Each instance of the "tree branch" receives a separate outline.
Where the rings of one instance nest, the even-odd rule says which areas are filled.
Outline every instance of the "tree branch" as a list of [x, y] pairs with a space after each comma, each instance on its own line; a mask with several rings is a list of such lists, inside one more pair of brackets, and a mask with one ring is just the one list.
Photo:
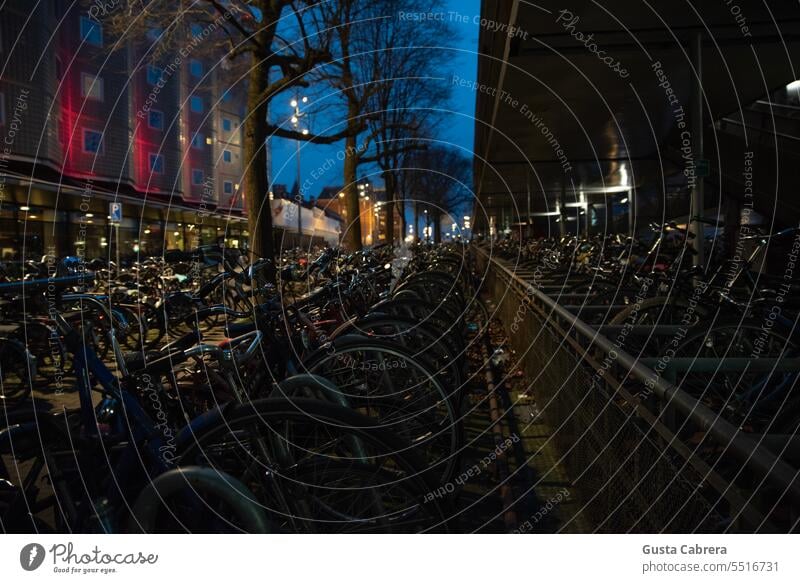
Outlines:
[[363, 131], [363, 121], [359, 127], [354, 130], [350, 130], [346, 129], [335, 134], [328, 135], [304, 134], [300, 132], [292, 130], [288, 130], [280, 126], [269, 124], [267, 126], [267, 130], [272, 136], [317, 144], [329, 144], [334, 143], [343, 139], [357, 134]]

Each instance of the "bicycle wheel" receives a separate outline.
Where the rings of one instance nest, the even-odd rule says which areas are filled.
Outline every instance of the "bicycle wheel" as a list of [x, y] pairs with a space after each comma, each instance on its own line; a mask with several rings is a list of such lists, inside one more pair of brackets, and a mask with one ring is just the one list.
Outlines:
[[680, 386], [729, 421], [749, 432], [794, 433], [800, 420], [796, 414], [800, 400], [800, 389], [797, 385], [798, 374], [794, 372], [783, 372], [776, 370], [726, 370], [723, 359], [740, 358], [792, 358], [800, 354], [800, 344], [790, 338], [788, 332], [774, 328], [766, 331], [761, 321], [746, 321], [734, 320], [715, 324], [712, 328], [690, 336], [675, 351], [675, 357], [706, 358], [718, 359], [721, 364], [712, 371], [700, 370], [695, 366], [679, 376]]
[[408, 278], [396, 288], [395, 293], [401, 293], [406, 290], [413, 291], [423, 300], [438, 307], [446, 312], [449, 320], [456, 321], [462, 317], [466, 306], [466, 302], [455, 280], [444, 274], [433, 272], [422, 272]]
[[462, 366], [463, 362], [458, 355], [452, 352], [447, 342], [443, 339], [443, 335], [438, 333], [426, 324], [420, 324], [411, 318], [400, 316], [385, 316], [378, 314], [370, 314], [336, 331], [338, 336], [349, 334], [360, 334], [383, 340], [395, 342], [413, 352], [414, 356], [427, 364], [434, 374], [441, 377], [445, 385], [460, 389], [464, 381], [465, 372]]
[[250, 492], [235, 478], [210, 468], [184, 467], [170, 470], [155, 477], [138, 497], [129, 520], [127, 531], [134, 533], [266, 533], [272, 530]]
[[654, 297], [645, 299], [639, 302], [635, 302], [627, 306], [615, 315], [608, 323], [612, 325], [621, 325], [629, 323], [636, 325], [675, 325], [682, 324], [690, 326], [696, 324], [707, 314], [707, 310], [700, 305], [690, 306], [689, 301], [680, 298], [668, 297]]
[[36, 360], [36, 375], [50, 382], [59, 377], [63, 377], [65, 373], [72, 366], [67, 361], [66, 352], [59, 334], [52, 328], [43, 322], [32, 319], [23, 321], [13, 334], [13, 338], [21, 343]]
[[380, 420], [382, 425], [410, 443], [426, 461], [432, 474], [444, 482], [451, 480], [457, 470], [462, 440], [462, 426], [458, 405], [458, 387], [445, 387], [435, 374], [411, 353], [394, 343], [356, 336], [339, 338], [312, 354], [302, 364], [308, 372], [327, 378], [339, 388], [351, 404], [352, 408]]
[[374, 305], [370, 310], [370, 314], [396, 315], [410, 317], [420, 323], [428, 325], [433, 328], [442, 332], [442, 338], [448, 345], [453, 354], [462, 354], [464, 347], [464, 331], [460, 322], [453, 320], [441, 307], [422, 300], [393, 298]]
[[30, 396], [32, 375], [36, 373], [30, 354], [22, 343], [11, 339], [0, 339], [0, 400], [8, 405], [16, 404]]
[[290, 532], [421, 532], [441, 527], [447, 515], [444, 504], [436, 500], [424, 502], [423, 498], [434, 487], [426, 478], [421, 465], [406, 443], [371, 419], [346, 408], [313, 399], [264, 399], [227, 408], [213, 423], [206, 422], [183, 433], [179, 439], [180, 463], [203, 465], [225, 472], [241, 481], [253, 494], [253, 500], [262, 506], [270, 523], [280, 530]]

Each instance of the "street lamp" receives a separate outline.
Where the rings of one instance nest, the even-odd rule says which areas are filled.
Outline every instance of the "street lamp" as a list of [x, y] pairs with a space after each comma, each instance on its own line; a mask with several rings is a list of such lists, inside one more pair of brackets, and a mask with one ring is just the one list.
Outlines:
[[[304, 135], [308, 135], [309, 131], [307, 128], [299, 128], [301, 118], [307, 114], [301, 110], [299, 105], [308, 103], [308, 97], [298, 95], [290, 101], [290, 106], [294, 109], [293, 114], [290, 120], [295, 130], [300, 132]], [[298, 208], [298, 235], [302, 235], [302, 214], [301, 175], [300, 140], [296, 140], [296, 157], [297, 161], [296, 180], [298, 191], [296, 203]]]

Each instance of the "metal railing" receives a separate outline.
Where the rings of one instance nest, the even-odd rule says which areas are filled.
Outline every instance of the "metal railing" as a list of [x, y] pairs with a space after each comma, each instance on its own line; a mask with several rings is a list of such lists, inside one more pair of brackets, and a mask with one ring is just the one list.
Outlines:
[[[581, 465], [599, 465], [585, 455], [580, 463], [570, 462], [575, 447], [569, 440], [592, 442], [589, 447], [602, 459], [611, 455], [600, 441], [617, 439], [612, 420], [629, 424], [628, 412], [638, 421], [628, 428], [628, 446], [637, 448], [636, 433], [654, 449], [641, 457], [666, 466], [655, 471], [664, 477], [663, 488], [676, 488], [676, 477], [669, 478], [670, 467], [680, 469], [682, 486], [671, 493], [657, 492], [658, 486], [646, 484], [655, 491], [639, 500], [640, 512], [628, 510], [629, 516], [615, 516], [611, 521], [600, 503], [587, 510], [599, 530], [744, 530], [777, 531], [786, 529], [773, 523], [773, 506], [763, 500], [787, 499], [795, 514], [800, 503], [800, 482], [797, 470], [773, 451], [776, 447], [780, 453], [797, 443], [794, 439], [745, 433], [675, 384], [676, 372], [691, 367], [684, 359], [674, 359], [659, 372], [654, 371], [658, 359], [636, 358], [607, 337], [619, 332], [620, 326], [591, 327], [572, 312], [614, 311], [614, 306], [589, 306], [578, 303], [574, 294], [565, 295], [571, 306], [562, 306], [540, 289], [548, 289], [546, 278], [532, 284], [480, 248], [476, 248], [477, 261], [496, 304], [505, 301], [510, 306], [499, 311], [507, 329], [513, 320], [519, 325], [520, 315], [534, 314], [533, 321], [512, 341], [521, 360], [531, 364], [535, 392], [538, 385], [547, 402], [544, 413], [556, 436], [571, 474], [586, 480], [587, 472]], [[734, 457], [749, 473], [752, 489], [733, 482], [715, 461], [704, 459], [680, 434], [688, 426], [723, 447], [726, 455]], [[683, 510], [687, 503], [709, 520], [693, 522], [692, 517], [641, 517], [670, 495], [691, 495], [708, 486], [717, 494], [673, 507]], [[800, 360], [761, 358], [747, 370], [781, 370], [800, 371]], [[629, 327], [630, 336], [664, 337], [676, 333], [676, 326]], [[715, 359], [714, 371], [738, 371], [749, 365], [743, 359]], [[605, 487], [603, 473], [610, 479], [618, 479], [612, 468], [593, 468], [589, 471], [598, 473], [593, 486]], [[646, 386], [658, 408], [640, 399], [631, 386]], [[626, 489], [641, 488], [641, 480], [632, 479], [623, 487], [617, 487], [619, 496], [632, 496]], [[590, 441], [571, 418], [577, 416], [593, 427]], [[559, 403], [570, 402], [577, 408], [586, 406], [594, 412], [571, 411]], [[630, 464], [627, 457], [614, 454], [613, 463]], [[558, 432], [564, 429], [574, 437], [559, 438]], [[693, 372], [712, 363], [694, 363]], [[683, 469], [692, 467], [688, 480]], [[650, 468], [638, 472], [646, 478]], [[793, 514], [787, 524], [797, 519]]]

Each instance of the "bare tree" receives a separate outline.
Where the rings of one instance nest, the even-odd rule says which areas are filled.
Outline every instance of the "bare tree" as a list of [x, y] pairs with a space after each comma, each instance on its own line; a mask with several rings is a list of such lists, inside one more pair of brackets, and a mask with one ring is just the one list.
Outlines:
[[[344, 187], [348, 222], [344, 243], [354, 250], [361, 247], [357, 174], [359, 164], [378, 163], [391, 201], [395, 200], [397, 171], [405, 151], [425, 147], [420, 141], [433, 108], [446, 98], [445, 82], [434, 74], [445, 57], [442, 51], [430, 48], [451, 33], [442, 22], [404, 22], [398, 17], [401, 12], [429, 13], [441, 9], [441, 0], [325, 0], [194, 0], [177, 4], [172, 0], [125, 0], [125, 9], [112, 12], [108, 19], [109, 31], [138, 43], [153, 29], [160, 31], [157, 45], [149, 49], [154, 60], [162, 52], [180, 50], [191, 24], [218, 24], [218, 32], [204, 42], [202, 50], [225, 61], [232, 81], [238, 79], [247, 85], [247, 114], [244, 126], [245, 197], [253, 255], [274, 257], [265, 141], [271, 136], [327, 145], [344, 139]], [[343, 117], [332, 133], [320, 135], [269, 122], [269, 103], [277, 96], [290, 89], [325, 80], [339, 93], [341, 109], [330, 115]], [[358, 140], [368, 130], [365, 140]]]
[[[406, 22], [400, 15], [415, 12], [425, 14], [440, 10], [442, 6], [441, 0], [338, 0], [320, 4], [319, 15], [334, 37], [331, 45], [332, 59], [314, 73], [314, 77], [329, 83], [341, 97], [343, 106], [344, 162], [343, 178], [347, 219], [345, 244], [352, 249], [361, 249], [361, 229], [359, 215], [359, 195], [356, 186], [359, 165], [376, 162], [381, 169], [391, 201], [395, 190], [392, 170], [398, 167], [400, 154], [407, 149], [419, 147], [416, 137], [420, 135], [428, 104], [438, 101], [430, 96], [446, 94], [441, 78], [435, 78], [428, 72], [443, 60], [441, 52], [431, 50], [436, 38], [449, 36], [449, 26], [439, 21]], [[416, 104], [421, 108], [417, 113], [411, 106]]]
[[[368, 116], [370, 153], [361, 157], [360, 164], [376, 162], [380, 169], [389, 205], [387, 216], [387, 243], [393, 243], [394, 231], [394, 212], [397, 208], [398, 182], [397, 171], [406, 152], [427, 148], [427, 142], [423, 139], [432, 136], [432, 127], [441, 107], [447, 102], [449, 95], [447, 79], [440, 76], [449, 54], [440, 48], [451, 34], [451, 28], [441, 21], [427, 20], [411, 22], [398, 19], [393, 26], [376, 28], [374, 43], [381, 50], [376, 56], [382, 76], [376, 83], [376, 88], [370, 99]], [[437, 0], [383, 0], [384, 10], [391, 14], [406, 12], [426, 14], [442, 12], [442, 3]], [[402, 202], [399, 206], [399, 214], [404, 224], [404, 208]]]
[[433, 146], [427, 149], [408, 152], [404, 158], [403, 167], [398, 171], [402, 177], [401, 184], [406, 196], [415, 200], [415, 231], [418, 220], [418, 208], [422, 206], [433, 223], [435, 242], [441, 242], [441, 220], [444, 214], [455, 214], [463, 204], [471, 198], [470, 186], [471, 182], [471, 162], [463, 153], [453, 147]]

